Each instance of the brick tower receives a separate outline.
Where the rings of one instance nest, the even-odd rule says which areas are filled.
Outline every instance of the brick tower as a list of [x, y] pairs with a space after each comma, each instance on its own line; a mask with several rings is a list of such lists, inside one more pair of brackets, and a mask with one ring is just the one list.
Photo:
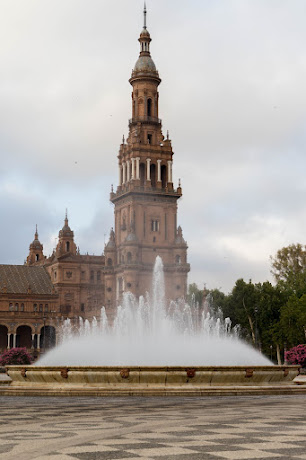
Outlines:
[[171, 142], [167, 134], [166, 140], [162, 133], [162, 123], [159, 118], [158, 89], [161, 79], [150, 54], [150, 46], [151, 38], [146, 26], [146, 7], [144, 13], [144, 26], [139, 38], [140, 46], [140, 54], [129, 81], [132, 86], [132, 117], [129, 121], [129, 132], [127, 140], [123, 139], [119, 152], [119, 184], [115, 193], [112, 191], [110, 199], [114, 205], [115, 225], [105, 249], [106, 267], [105, 279], [106, 296], [112, 304], [119, 302], [123, 291], [128, 290], [138, 296], [150, 290], [153, 266], [157, 255], [161, 256], [164, 264], [166, 291], [167, 298], [177, 299], [186, 295], [187, 287], [187, 275], [190, 269], [187, 259], [187, 244], [183, 238], [181, 228], [177, 226], [177, 201], [182, 195], [180, 184], [176, 190], [173, 185], [173, 152]]

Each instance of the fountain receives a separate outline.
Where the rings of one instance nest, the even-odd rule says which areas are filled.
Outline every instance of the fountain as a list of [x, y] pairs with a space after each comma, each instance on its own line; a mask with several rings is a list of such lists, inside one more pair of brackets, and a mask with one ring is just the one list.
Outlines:
[[10, 387], [1, 389], [1, 394], [49, 395], [168, 395], [242, 394], [285, 393], [304, 390], [291, 383], [298, 373], [298, 366], [273, 366], [269, 360], [256, 350], [239, 339], [237, 328], [231, 328], [230, 318], [223, 319], [218, 312], [211, 312], [206, 307], [202, 313], [195, 305], [190, 306], [182, 300], [165, 305], [163, 265], [161, 258], [157, 257], [154, 270], [151, 296], [140, 297], [138, 303], [132, 293], [126, 292], [112, 325], [109, 324], [104, 307], [98, 321], [95, 317], [91, 323], [80, 318], [78, 329], [73, 328], [69, 320], [65, 321], [62, 328], [61, 344], [41, 358], [34, 366], [8, 366], [8, 373], [12, 380]]

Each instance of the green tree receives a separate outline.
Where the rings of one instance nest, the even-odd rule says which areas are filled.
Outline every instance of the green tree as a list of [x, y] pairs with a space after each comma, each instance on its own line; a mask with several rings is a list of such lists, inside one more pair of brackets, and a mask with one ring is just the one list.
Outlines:
[[273, 275], [277, 283], [285, 289], [290, 289], [299, 297], [306, 293], [306, 246], [299, 244], [292, 244], [277, 251], [277, 252], [275, 257], [270, 257], [272, 268], [271, 272]]
[[193, 284], [189, 284], [187, 299], [187, 300], [190, 305], [194, 302], [199, 305], [200, 309], [203, 301], [204, 291], [199, 289], [196, 283], [191, 283]]
[[282, 306], [280, 313], [280, 320], [278, 325], [280, 333], [283, 339], [286, 343], [288, 348], [292, 347], [305, 342], [306, 320], [306, 293], [303, 296], [299, 298], [296, 295], [292, 295], [289, 299], [286, 304]]

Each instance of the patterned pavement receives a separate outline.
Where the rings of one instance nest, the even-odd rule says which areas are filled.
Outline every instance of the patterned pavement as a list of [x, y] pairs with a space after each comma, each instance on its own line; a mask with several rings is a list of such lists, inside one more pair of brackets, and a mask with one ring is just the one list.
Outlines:
[[64, 398], [0, 397], [0, 458], [11, 460], [30, 460], [34, 459], [49, 460], [100, 460], [125, 459], [134, 460], [157, 459], [165, 460], [246, 459], [306, 459], [306, 396], [249, 396], [248, 397], [162, 398]]

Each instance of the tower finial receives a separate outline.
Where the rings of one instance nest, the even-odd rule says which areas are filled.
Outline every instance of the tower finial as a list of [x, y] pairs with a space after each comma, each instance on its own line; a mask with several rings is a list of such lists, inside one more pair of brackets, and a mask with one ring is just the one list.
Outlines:
[[36, 225], [35, 237], [36, 241], [38, 238], [38, 234], [37, 223]]
[[146, 23], [146, 14], [147, 16], [146, 2], [144, 2], [144, 29], [145, 29], [147, 28]]
[[68, 225], [68, 210], [66, 207], [65, 216], [65, 225]]

